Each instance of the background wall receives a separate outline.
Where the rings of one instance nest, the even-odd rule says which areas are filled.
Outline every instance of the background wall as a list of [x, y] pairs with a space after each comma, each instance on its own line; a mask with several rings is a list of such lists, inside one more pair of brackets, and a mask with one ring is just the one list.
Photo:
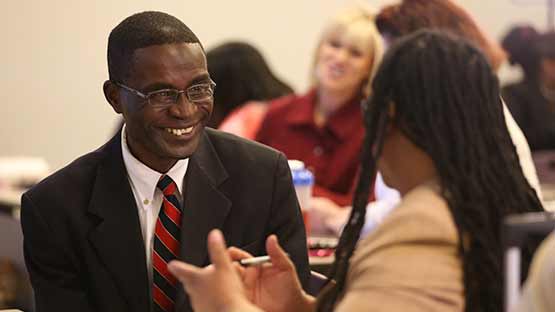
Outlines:
[[[344, 0], [282, 0], [278, 1], [244, 0], [227, 1], [221, 0], [169, 0], [149, 1], [145, 0], [95, 1], [59, 0], [11, 1], [1, 0], [0, 30], [2, 45], [0, 52], [0, 83], [2, 87], [0, 113], [0, 156], [27, 155], [44, 157], [55, 170], [78, 156], [99, 146], [107, 140], [115, 130], [117, 117], [102, 95], [102, 84], [107, 78], [106, 51], [107, 38], [111, 29], [124, 18], [139, 11], [158, 10], [167, 12], [181, 19], [196, 33], [207, 49], [228, 39], [246, 39], [261, 49], [276, 72], [299, 91], [304, 91], [308, 84], [308, 73], [315, 44], [321, 29], [329, 16], [339, 9], [357, 2]], [[547, 23], [546, 0], [459, 0], [475, 17], [480, 25], [494, 38], [499, 39], [513, 23], [527, 22], [544, 31]], [[368, 4], [378, 7], [395, 1], [387, 0], [365, 0]], [[503, 70], [501, 74], [503, 79], [511, 79], [516, 75], [514, 71]]]

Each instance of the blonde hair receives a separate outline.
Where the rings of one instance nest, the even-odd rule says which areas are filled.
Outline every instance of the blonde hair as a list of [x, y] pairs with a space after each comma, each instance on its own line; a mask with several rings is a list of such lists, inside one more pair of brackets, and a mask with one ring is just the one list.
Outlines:
[[361, 4], [354, 7], [348, 8], [341, 11], [331, 19], [324, 29], [315, 50], [311, 71], [311, 82], [312, 86], [318, 86], [318, 81], [315, 72], [319, 52], [322, 45], [327, 38], [333, 34], [339, 33], [343, 36], [347, 36], [351, 40], [358, 42], [363, 40], [368, 43], [372, 58], [370, 72], [368, 78], [368, 82], [365, 87], [365, 92], [370, 93], [370, 84], [378, 68], [384, 53], [384, 46], [382, 38], [375, 24], [375, 12], [369, 7]]

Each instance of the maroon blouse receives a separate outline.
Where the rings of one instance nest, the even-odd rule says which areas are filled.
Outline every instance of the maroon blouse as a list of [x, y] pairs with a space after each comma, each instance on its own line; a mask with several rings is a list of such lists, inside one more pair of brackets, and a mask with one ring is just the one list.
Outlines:
[[364, 137], [364, 130], [359, 100], [354, 100], [347, 103], [330, 116], [323, 127], [316, 127], [314, 120], [314, 108], [316, 101], [316, 91], [312, 90], [303, 96], [289, 95], [272, 101], [268, 111], [256, 136], [256, 140], [284, 152], [288, 159], [295, 159], [302, 160], [308, 169], [314, 173], [315, 177], [314, 195], [328, 198], [342, 206], [351, 204], [359, 166], [361, 145]]

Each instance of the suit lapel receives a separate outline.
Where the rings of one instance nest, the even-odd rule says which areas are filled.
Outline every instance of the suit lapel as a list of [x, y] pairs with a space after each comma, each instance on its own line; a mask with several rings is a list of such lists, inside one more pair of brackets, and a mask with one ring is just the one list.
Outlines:
[[92, 193], [89, 212], [100, 218], [98, 226], [90, 232], [89, 240], [96, 250], [99, 257], [116, 282], [117, 287], [128, 304], [131, 311], [149, 311], [150, 299], [144, 245], [135, 200], [127, 178], [127, 173], [122, 159], [120, 134], [118, 133], [104, 148], [108, 150], [108, 155], [98, 168], [96, 181]]
[[[204, 266], [208, 259], [206, 244], [207, 236], [210, 230], [222, 227], [231, 208], [231, 201], [217, 188], [229, 177], [206, 133], [205, 132], [197, 150], [190, 159], [184, 183], [184, 202], [182, 218], [180, 253], [181, 260], [197, 266]], [[189, 301], [180, 285], [177, 295], [176, 304], [176, 311], [186, 311], [185, 306]]]

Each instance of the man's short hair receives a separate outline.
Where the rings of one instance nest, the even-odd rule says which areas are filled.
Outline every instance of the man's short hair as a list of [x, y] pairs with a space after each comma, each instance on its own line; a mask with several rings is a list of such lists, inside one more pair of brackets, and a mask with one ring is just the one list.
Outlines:
[[129, 16], [114, 28], [109, 35], [107, 55], [108, 63], [109, 79], [113, 81], [123, 82], [129, 76], [132, 69], [132, 58], [135, 50], [155, 45], [182, 43], [197, 43], [202, 46], [198, 38], [185, 24], [175, 17], [165, 13], [152, 11], [146, 11]]

